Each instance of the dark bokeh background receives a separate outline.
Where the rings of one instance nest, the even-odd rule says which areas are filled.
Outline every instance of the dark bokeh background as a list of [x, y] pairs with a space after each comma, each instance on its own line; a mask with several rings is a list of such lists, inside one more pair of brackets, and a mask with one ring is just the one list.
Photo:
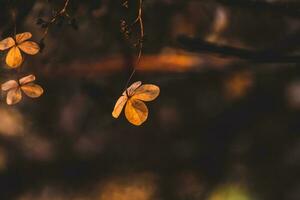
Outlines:
[[[183, 35], [216, 44], [246, 49], [256, 52], [266, 50], [284, 55], [299, 55], [300, 22], [299, 5], [297, 1], [249, 1], [169, 0], [145, 0], [143, 8], [145, 28], [144, 53], [133, 80], [160, 85], [161, 93], [158, 99], [147, 104], [150, 110], [148, 122], [139, 127], [131, 126], [123, 115], [116, 121], [111, 115], [112, 109], [129, 76], [136, 52], [130, 43], [126, 42], [120, 30], [120, 19], [132, 21], [137, 13], [137, 1], [129, 1], [129, 9], [122, 7], [122, 1], [89, 1], [71, 0], [68, 9], [68, 14], [77, 20], [79, 28], [75, 30], [67, 23], [52, 25], [45, 41], [45, 50], [36, 56], [27, 56], [21, 70], [10, 70], [4, 65], [5, 52], [1, 52], [0, 82], [34, 72], [45, 91], [42, 97], [34, 100], [26, 98], [19, 104], [13, 107], [5, 105], [5, 93], [0, 104], [0, 200], [190, 200], [300, 200], [299, 166], [300, 162], [300, 70], [299, 62], [288, 63], [279, 61], [266, 63], [206, 52], [189, 52], [184, 44], [178, 43], [178, 37]], [[13, 34], [14, 24], [11, 15], [13, 9], [17, 12], [17, 32], [29, 31], [33, 33], [33, 40], [40, 41], [44, 30], [35, 23], [38, 18], [48, 19], [63, 6], [64, 1], [28, 0], [0, 0], [0, 40]], [[133, 41], [140, 30], [135, 26], [132, 33]]]

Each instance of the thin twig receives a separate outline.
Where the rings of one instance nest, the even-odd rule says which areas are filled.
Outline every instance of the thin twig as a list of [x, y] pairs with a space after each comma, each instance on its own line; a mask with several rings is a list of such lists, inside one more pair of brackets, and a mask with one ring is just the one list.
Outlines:
[[[139, 0], [139, 5], [138, 14], [136, 18], [132, 24], [130, 25], [133, 26], [137, 23], [139, 24], [140, 33], [140, 37], [138, 43], [138, 52], [137, 56], [136, 65], [138, 65], [140, 61], [142, 55], [143, 45], [144, 31], [144, 27], [142, 15], [143, 14], [142, 11], [143, 0]], [[127, 93], [127, 90], [128, 86], [136, 71], [136, 67], [134, 67], [132, 72], [127, 81], [125, 86], [125, 90]]]
[[45, 29], [43, 36], [41, 40], [43, 40], [47, 35], [49, 31], [50, 26], [57, 21], [58, 17], [65, 15], [68, 16], [67, 12], [67, 8], [69, 4], [70, 0], [66, 0], [62, 9], [55, 14], [48, 23], [47, 27]]

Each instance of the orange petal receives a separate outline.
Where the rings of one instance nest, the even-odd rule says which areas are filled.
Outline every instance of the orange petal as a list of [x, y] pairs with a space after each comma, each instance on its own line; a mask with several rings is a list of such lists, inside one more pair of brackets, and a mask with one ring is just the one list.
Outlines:
[[33, 35], [29, 32], [25, 32], [23, 33], [17, 34], [16, 37], [16, 43], [19, 44], [31, 38], [32, 36]]
[[138, 126], [145, 122], [148, 116], [148, 109], [146, 105], [142, 101], [135, 99], [129, 99], [127, 102], [125, 109], [125, 115], [129, 122], [137, 126]]
[[34, 42], [30, 41], [26, 41], [22, 43], [17, 46], [24, 52], [30, 55], [34, 55], [38, 53], [40, 49], [38, 44]]
[[[128, 94], [130, 96], [131, 96], [135, 93], [133, 92], [143, 83], [140, 81], [136, 81], [138, 82], [134, 82], [130, 87], [128, 87], [126, 91], [123, 92], [123, 95], [127, 95]], [[127, 90], [127, 93], [126, 92]]]
[[23, 59], [21, 53], [18, 47], [12, 47], [9, 51], [6, 57], [6, 63], [9, 67], [14, 68], [15, 68], [21, 65], [23, 61]]
[[1, 85], [1, 89], [4, 91], [9, 91], [7, 90], [16, 89], [14, 88], [18, 87], [18, 83], [14, 80], [10, 80], [6, 82]]
[[22, 91], [29, 97], [34, 98], [40, 97], [43, 93], [43, 91], [42, 87], [38, 85], [33, 83], [28, 83], [30, 84], [22, 85], [21, 87]]
[[23, 85], [34, 81], [36, 78], [35, 76], [31, 74], [31, 75], [26, 76], [20, 79], [19, 82], [22, 86]]
[[114, 118], [118, 118], [123, 109], [124, 106], [128, 99], [127, 96], [123, 96], [123, 94], [117, 101], [114, 107], [114, 109], [112, 113], [112, 115]]
[[7, 94], [7, 96], [6, 101], [8, 105], [12, 105], [16, 104], [21, 101], [22, 97], [21, 91], [19, 87], [17, 87], [17, 88], [9, 90]]
[[0, 42], [0, 50], [5, 50], [9, 48], [10, 48], [15, 45], [15, 42], [13, 38], [11, 37], [9, 37], [1, 41]]
[[151, 101], [158, 97], [160, 90], [158, 86], [151, 84], [145, 84], [136, 89], [136, 90], [132, 98], [138, 99], [144, 101]]

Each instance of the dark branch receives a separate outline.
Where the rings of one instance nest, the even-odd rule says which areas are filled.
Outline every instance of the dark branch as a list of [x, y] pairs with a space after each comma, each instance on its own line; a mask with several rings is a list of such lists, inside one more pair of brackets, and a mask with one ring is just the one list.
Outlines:
[[270, 3], [265, 1], [253, 0], [218, 0], [216, 1], [224, 5], [232, 6], [236, 6], [245, 8], [249, 8], [264, 11], [273, 11], [274, 13], [283, 14], [289, 16], [296, 17], [300, 17], [300, 3], [298, 2], [278, 2]]
[[207, 42], [197, 38], [191, 38], [183, 36], [182, 36], [178, 38], [178, 40], [180, 47], [184, 49], [192, 52], [209, 53], [214, 53], [220, 55], [220, 56], [237, 57], [237, 58], [253, 62], [268, 63], [300, 63], [300, 55], [290, 55], [292, 56], [275, 53], [272, 51], [256, 51], [245, 49], [228, 46], [215, 44], [213, 43]]

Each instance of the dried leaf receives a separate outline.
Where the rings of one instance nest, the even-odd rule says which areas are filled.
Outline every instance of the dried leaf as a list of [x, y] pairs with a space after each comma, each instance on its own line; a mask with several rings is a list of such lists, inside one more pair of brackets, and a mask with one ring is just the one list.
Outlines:
[[36, 84], [32, 83], [28, 83], [28, 84], [21, 86], [22, 91], [28, 96], [32, 98], [36, 98], [41, 96], [43, 94], [43, 90], [42, 87]]
[[127, 88], [127, 90], [123, 92], [123, 95], [127, 95], [128, 93], [128, 96], [132, 96], [134, 93], [134, 91], [143, 83], [140, 81], [136, 81], [138, 82], [134, 82], [131, 86]]
[[125, 104], [126, 104], [125, 109], [125, 115], [129, 122], [137, 126], [138, 126], [145, 122], [148, 116], [148, 109], [144, 102], [142, 101], [151, 101], [158, 97], [160, 90], [158, 86], [151, 84], [146, 84], [142, 85], [141, 81], [137, 81], [124, 91], [122, 95], [117, 101], [113, 110], [112, 115], [114, 118], [118, 118]]
[[26, 41], [22, 43], [17, 46], [24, 52], [30, 55], [34, 55], [38, 53], [40, 49], [38, 44], [34, 42], [30, 41]]
[[127, 96], [123, 96], [123, 94], [117, 101], [115, 105], [114, 109], [112, 113], [112, 115], [114, 118], [118, 118], [123, 109], [123, 108], [126, 103], [128, 99]]
[[21, 85], [22, 85], [35, 81], [36, 77], [35, 76], [31, 74], [31, 75], [26, 76], [20, 79], [19, 82]]
[[158, 97], [160, 90], [158, 86], [151, 84], [145, 84], [136, 89], [132, 98], [138, 99], [144, 101], [151, 101]]
[[17, 82], [14, 80], [10, 80], [1, 85], [1, 89], [4, 91], [7, 91], [18, 87], [19, 86]]
[[12, 105], [18, 103], [22, 98], [22, 90], [28, 97], [35, 98], [40, 97], [43, 93], [44, 92], [41, 86], [40, 86], [36, 84], [32, 83], [35, 79], [35, 76], [33, 75], [29, 75], [24, 77], [19, 80], [19, 84], [18, 82], [14, 80], [10, 80], [1, 85], [1, 89], [4, 91], [8, 91], [7, 93], [7, 97], [6, 101], [8, 105]]
[[146, 105], [142, 101], [135, 99], [129, 99], [127, 102], [125, 109], [125, 115], [129, 122], [137, 126], [138, 126], [145, 122], [148, 116], [148, 109]]
[[9, 67], [14, 68], [15, 68], [21, 65], [23, 60], [21, 53], [19, 49], [19, 48], [14, 46], [14, 47], [11, 48], [8, 53], [6, 57], [6, 63]]
[[9, 37], [1, 41], [0, 42], [0, 50], [5, 50], [11, 48], [8, 53], [6, 57], [6, 62], [9, 67], [14, 68], [18, 67], [22, 64], [23, 60], [22, 55], [20, 49], [26, 53], [32, 55], [33, 55], [37, 54], [40, 50], [40, 48], [38, 44], [34, 42], [30, 41], [25, 41], [32, 37], [32, 34], [29, 32], [26, 32], [18, 34], [15, 36], [16, 41], [11, 37]]
[[31, 38], [32, 36], [33, 35], [29, 32], [23, 32], [25, 33], [21, 33], [16, 35], [16, 43], [19, 44], [20, 44], [25, 41]]
[[6, 101], [8, 105], [12, 105], [16, 104], [21, 101], [22, 97], [21, 91], [19, 87], [12, 89], [8, 91]]
[[11, 37], [9, 37], [1, 41], [0, 42], [0, 50], [5, 50], [10, 48], [14, 46], [15, 44], [15, 42], [13, 38]]

